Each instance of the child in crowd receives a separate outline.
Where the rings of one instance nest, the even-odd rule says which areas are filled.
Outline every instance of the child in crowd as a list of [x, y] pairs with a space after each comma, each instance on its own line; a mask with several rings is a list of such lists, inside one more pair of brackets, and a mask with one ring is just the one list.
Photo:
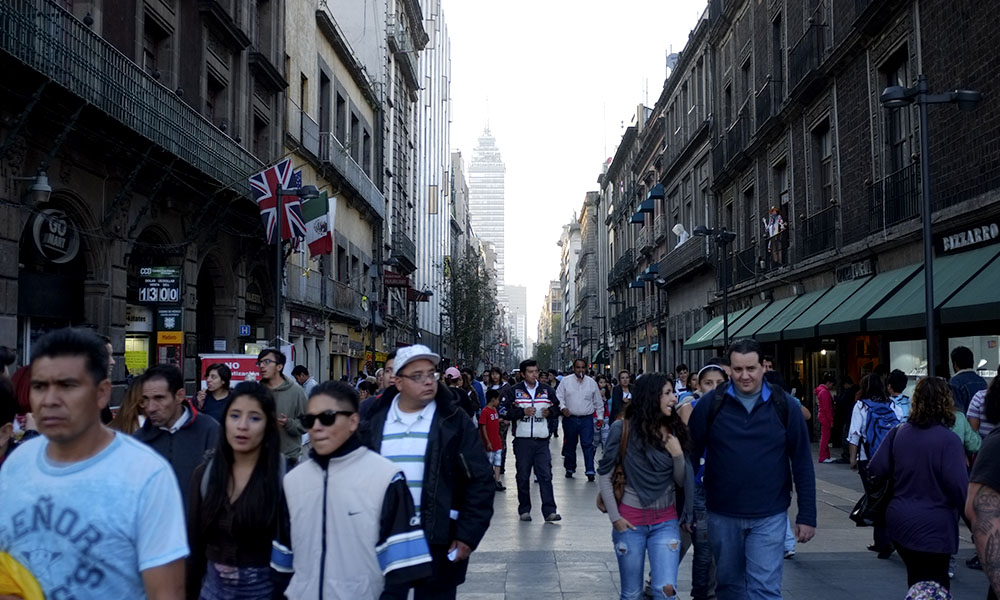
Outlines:
[[500, 421], [497, 409], [500, 402], [500, 395], [498, 390], [490, 389], [485, 392], [486, 405], [479, 414], [479, 429], [489, 461], [493, 468], [496, 487], [497, 491], [506, 491], [501, 479], [501, 450], [502, 446], [499, 428]]

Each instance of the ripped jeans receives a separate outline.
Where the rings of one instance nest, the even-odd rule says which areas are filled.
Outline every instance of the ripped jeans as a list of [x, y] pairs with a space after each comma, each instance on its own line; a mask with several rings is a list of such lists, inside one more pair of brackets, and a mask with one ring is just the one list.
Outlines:
[[[640, 600], [643, 593], [645, 558], [648, 550], [651, 572], [651, 587], [654, 599], [659, 600], [677, 597], [676, 586], [680, 559], [681, 539], [679, 522], [675, 519], [653, 525], [641, 526], [621, 532], [612, 528], [612, 536], [619, 567], [621, 587], [621, 600]], [[664, 589], [668, 586], [674, 591], [669, 597]]]

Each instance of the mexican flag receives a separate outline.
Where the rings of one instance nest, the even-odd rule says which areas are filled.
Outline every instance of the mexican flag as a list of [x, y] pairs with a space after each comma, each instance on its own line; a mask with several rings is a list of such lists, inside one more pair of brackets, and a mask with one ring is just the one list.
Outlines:
[[303, 202], [301, 209], [306, 228], [306, 241], [312, 258], [324, 254], [331, 254], [333, 246], [333, 230], [336, 208], [336, 198], [329, 198], [327, 191], [322, 191], [318, 198], [308, 200]]

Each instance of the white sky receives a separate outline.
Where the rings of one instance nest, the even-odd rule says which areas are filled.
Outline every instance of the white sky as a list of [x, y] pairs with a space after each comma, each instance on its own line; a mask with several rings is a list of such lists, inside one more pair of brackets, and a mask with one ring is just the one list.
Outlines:
[[708, 3], [702, 0], [443, 0], [444, 17], [451, 37], [453, 118], [451, 137], [453, 149], [462, 151], [467, 166], [477, 139], [488, 120], [506, 165], [506, 283], [528, 286], [528, 330], [533, 339], [549, 280], [558, 279], [560, 259], [557, 243], [563, 227], [581, 207], [587, 191], [595, 190], [603, 161], [613, 155], [625, 126], [629, 125], [639, 103], [654, 104], [665, 82], [667, 49], [679, 52]]

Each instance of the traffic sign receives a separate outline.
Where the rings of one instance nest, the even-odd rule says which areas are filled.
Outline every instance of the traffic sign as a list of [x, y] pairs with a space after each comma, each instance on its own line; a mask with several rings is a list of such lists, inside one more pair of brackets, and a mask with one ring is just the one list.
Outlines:
[[239, 326], [239, 337], [249, 337], [251, 334], [251, 326], [247, 324], [243, 324]]

